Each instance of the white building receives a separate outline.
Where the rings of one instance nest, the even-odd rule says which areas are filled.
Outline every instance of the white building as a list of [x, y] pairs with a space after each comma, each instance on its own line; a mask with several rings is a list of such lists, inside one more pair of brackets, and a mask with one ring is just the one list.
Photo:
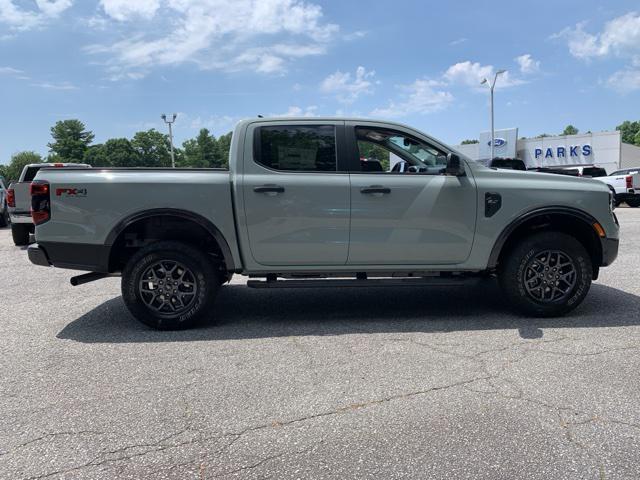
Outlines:
[[[565, 165], [595, 165], [606, 169], [610, 173], [621, 168], [640, 166], [640, 147], [622, 143], [620, 131], [591, 133], [565, 136], [552, 136], [540, 138], [517, 139], [517, 128], [501, 130], [495, 130], [494, 157], [509, 158], [518, 158], [524, 161], [528, 168]], [[490, 132], [482, 132], [480, 136], [480, 143], [456, 146], [457, 149], [474, 160], [487, 161], [490, 157]]]

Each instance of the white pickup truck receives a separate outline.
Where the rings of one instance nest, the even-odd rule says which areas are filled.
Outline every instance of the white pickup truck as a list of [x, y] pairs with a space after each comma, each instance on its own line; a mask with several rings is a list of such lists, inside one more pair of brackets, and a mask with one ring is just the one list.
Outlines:
[[615, 192], [615, 198], [616, 206], [624, 202], [631, 207], [636, 208], [640, 206], [640, 167], [617, 170], [608, 176], [595, 178], [609, 186], [611, 190]]
[[66, 167], [85, 168], [90, 168], [91, 165], [75, 163], [37, 163], [26, 165], [23, 169], [17, 182], [13, 182], [9, 185], [7, 193], [7, 204], [11, 225], [13, 241], [16, 246], [21, 246], [29, 244], [29, 235], [34, 232], [34, 226], [30, 211], [31, 209], [31, 203], [30, 186], [32, 181], [40, 170], [44, 168], [62, 168]]

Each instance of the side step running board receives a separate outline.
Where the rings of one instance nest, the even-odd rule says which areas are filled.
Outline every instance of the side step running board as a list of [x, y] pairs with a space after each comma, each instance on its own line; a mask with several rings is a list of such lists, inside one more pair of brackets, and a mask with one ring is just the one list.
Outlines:
[[72, 286], [77, 286], [99, 280], [104, 278], [117, 276], [113, 274], [94, 272], [88, 273], [76, 276], [70, 278], [70, 282]]
[[331, 279], [279, 280], [248, 280], [247, 286], [253, 288], [310, 288], [333, 287], [381, 287], [404, 286], [458, 286], [475, 284], [480, 280], [475, 277], [464, 277], [460, 278], [448, 277], [419, 277], [417, 278], [385, 278], [363, 279]]

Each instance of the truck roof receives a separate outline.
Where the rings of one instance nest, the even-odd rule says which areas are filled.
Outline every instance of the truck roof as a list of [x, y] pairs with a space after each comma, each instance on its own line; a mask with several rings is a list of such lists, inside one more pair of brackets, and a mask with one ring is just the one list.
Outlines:
[[450, 150], [454, 150], [465, 158], [469, 158], [468, 157], [442, 141], [433, 137], [425, 132], [417, 129], [409, 125], [392, 121], [374, 118], [349, 117], [329, 116], [306, 117], [302, 116], [289, 116], [275, 117], [254, 117], [241, 120], [236, 124], [236, 128], [245, 127], [253, 123], [284, 122], [290, 122], [294, 123], [303, 122], [310, 124], [331, 121], [335, 122], [339, 121], [359, 123], [375, 123], [383, 125], [399, 127], [419, 133], [424, 136], [437, 145], [445, 146]]
[[299, 122], [313, 122], [334, 121], [357, 122], [382, 123], [383, 124], [395, 125], [412, 130], [416, 130], [415, 128], [408, 125], [397, 122], [374, 118], [350, 117], [328, 116], [316, 116], [312, 117], [298, 116], [279, 116], [275, 117], [256, 117], [239, 120], [238, 125], [259, 122], [280, 122], [284, 121]]

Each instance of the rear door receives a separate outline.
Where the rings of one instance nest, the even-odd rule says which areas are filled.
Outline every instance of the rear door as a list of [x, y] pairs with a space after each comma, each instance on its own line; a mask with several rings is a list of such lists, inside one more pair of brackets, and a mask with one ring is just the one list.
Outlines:
[[[447, 153], [445, 149], [411, 131], [396, 127], [390, 128], [376, 124], [356, 123], [346, 126], [347, 145], [352, 149], [351, 199], [352, 211], [348, 264], [357, 265], [377, 264], [384, 265], [422, 265], [455, 264], [464, 262], [470, 254], [474, 237], [477, 205], [476, 184], [468, 168], [466, 177], [448, 176], [444, 174]], [[369, 164], [378, 164], [382, 167], [373, 172]]]
[[272, 266], [284, 266], [345, 265], [348, 253], [350, 191], [348, 174], [343, 167], [344, 157], [344, 121], [314, 121], [288, 122], [255, 123], [248, 127], [243, 160], [243, 178], [242, 183], [247, 233], [252, 257], [258, 264]]

